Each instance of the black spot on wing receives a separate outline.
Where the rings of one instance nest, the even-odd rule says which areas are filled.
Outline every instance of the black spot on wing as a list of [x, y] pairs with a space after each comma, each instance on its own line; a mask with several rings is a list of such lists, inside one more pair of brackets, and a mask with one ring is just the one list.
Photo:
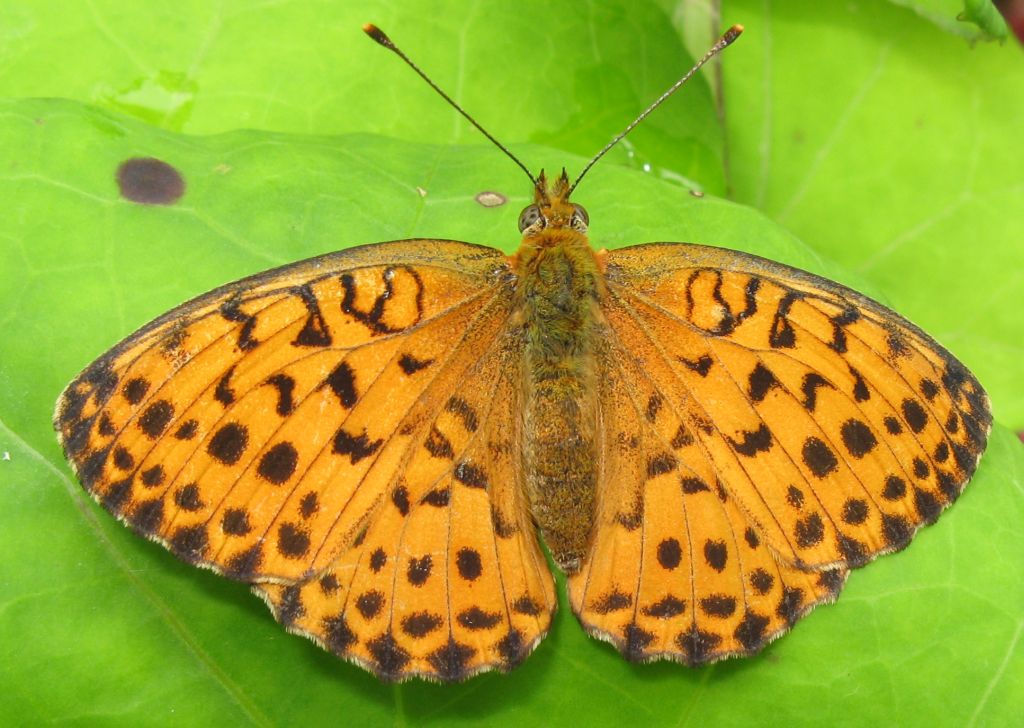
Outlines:
[[689, 665], [699, 665], [707, 662], [710, 657], [721, 642], [721, 636], [701, 630], [694, 624], [690, 629], [679, 634], [676, 639], [676, 643], [683, 652]]
[[124, 397], [130, 404], [137, 405], [142, 401], [150, 386], [149, 381], [141, 377], [135, 377], [125, 382], [121, 390]]
[[920, 388], [922, 393], [929, 402], [933, 401], [940, 391], [938, 385], [932, 380], [927, 378], [923, 378], [920, 384]]
[[402, 371], [407, 375], [411, 375], [419, 371], [428, 367], [434, 363], [435, 359], [418, 359], [411, 354], [405, 353], [398, 359], [398, 364]]
[[745, 614], [743, 619], [734, 632], [734, 635], [747, 650], [754, 650], [760, 648], [764, 641], [764, 634], [769, 622], [768, 617], [752, 611], [750, 611]]
[[322, 624], [324, 628], [325, 642], [328, 648], [337, 655], [344, 655], [357, 640], [356, 636], [347, 623], [343, 614], [323, 618]]
[[315, 295], [308, 284], [304, 284], [293, 289], [293, 293], [301, 300], [307, 310], [307, 317], [303, 327], [292, 342], [294, 346], [305, 347], [329, 347], [332, 343], [332, 337], [329, 331]]
[[780, 300], [772, 321], [769, 337], [769, 343], [772, 348], [793, 348], [796, 344], [796, 338], [795, 331], [787, 318], [792, 304], [801, 298], [800, 294], [793, 292], [788, 292]]
[[817, 545], [822, 541], [824, 534], [824, 524], [819, 514], [815, 512], [804, 517], [797, 521], [794, 530], [794, 534], [797, 545], [802, 548], [807, 548]]
[[338, 591], [341, 586], [335, 574], [333, 573], [328, 573], [321, 577], [319, 581], [321, 591], [326, 595], [330, 595]]
[[678, 466], [678, 460], [672, 453], [662, 453], [649, 458], [647, 465], [647, 478], [653, 478], [666, 473], [671, 472]]
[[355, 604], [356, 608], [365, 619], [372, 619], [380, 614], [385, 602], [385, 597], [383, 593], [377, 590], [370, 590], [359, 595], [356, 599]]
[[205, 523], [201, 523], [196, 525], [178, 528], [172, 535], [169, 541], [170, 549], [180, 558], [189, 562], [199, 561], [205, 554], [208, 544], [208, 535]]
[[927, 414], [922, 406], [915, 400], [908, 398], [902, 402], [901, 407], [904, 419], [914, 433], [919, 433], [926, 427], [928, 419]]
[[287, 627], [291, 625], [298, 619], [304, 615], [306, 611], [301, 599], [301, 588], [297, 585], [291, 585], [282, 590], [280, 601], [275, 604], [276, 610], [276, 615], [281, 624]]
[[194, 438], [198, 430], [198, 421], [194, 419], [189, 419], [181, 424], [174, 434], [174, 438], [181, 440], [190, 440]]
[[745, 431], [741, 433], [742, 439], [739, 441], [730, 437], [726, 438], [737, 452], [747, 457], [754, 457], [758, 452], [762, 452], [770, 450], [772, 443], [772, 437], [771, 432], [766, 424], [762, 424], [756, 431]]
[[851, 568], [855, 568], [864, 565], [869, 559], [869, 551], [866, 545], [853, 537], [841, 533], [837, 535], [838, 546], [840, 551]]
[[163, 520], [164, 508], [163, 502], [160, 498], [139, 502], [134, 507], [128, 517], [128, 521], [136, 531], [145, 534], [155, 533], [160, 527]]
[[158, 400], [147, 407], [137, 421], [139, 427], [146, 436], [151, 439], [156, 439], [161, 436], [174, 416], [174, 407], [168, 400]]
[[337, 364], [325, 380], [324, 383], [335, 395], [344, 408], [350, 409], [354, 406], [358, 399], [356, 390], [355, 373], [351, 366], [344, 360]]
[[374, 661], [379, 675], [387, 680], [395, 679], [410, 660], [410, 655], [395, 640], [391, 633], [385, 633], [367, 642], [366, 646]]
[[670, 443], [672, 448], [677, 449], [691, 445], [694, 443], [694, 438], [684, 424], [680, 423]]
[[401, 628], [404, 633], [415, 638], [421, 638], [438, 629], [443, 623], [443, 619], [439, 614], [423, 611], [419, 611], [408, 615], [401, 620]]
[[790, 627], [796, 622], [800, 615], [804, 594], [802, 588], [784, 587], [782, 596], [776, 608], [776, 614], [785, 621]]
[[645, 416], [648, 422], [652, 423], [655, 422], [658, 413], [661, 409], [664, 401], [661, 395], [657, 393], [652, 393], [648, 399], [645, 412]]
[[803, 462], [816, 477], [822, 478], [836, 470], [838, 466], [838, 460], [827, 444], [817, 437], [811, 436], [805, 440], [802, 450]]
[[459, 613], [456, 618], [460, 625], [473, 631], [488, 629], [492, 628], [502, 622], [502, 616], [497, 612], [487, 612], [476, 606], [472, 606]]
[[771, 388], [781, 386], [774, 374], [759, 361], [748, 377], [748, 395], [751, 400], [756, 403], [762, 402]]
[[913, 529], [910, 523], [902, 516], [890, 514], [884, 514], [882, 518], [883, 530], [883, 534], [887, 543], [891, 548], [898, 549], [904, 548], [910, 541], [913, 535]]
[[898, 419], [892, 416], [886, 416], [883, 421], [883, 423], [888, 433], [892, 435], [900, 435], [903, 431], [902, 426]]
[[684, 613], [686, 605], [685, 601], [671, 595], [667, 595], [660, 600], [641, 609], [643, 615], [659, 618], [669, 618]]
[[465, 429], [469, 432], [474, 432], [478, 429], [479, 423], [477, 415], [474, 409], [466, 401], [461, 398], [456, 396], [451, 396], [446, 404], [445, 409], [460, 418]]
[[256, 316], [243, 312], [240, 307], [241, 301], [240, 292], [235, 292], [220, 306], [219, 313], [225, 320], [242, 324], [235, 345], [242, 351], [252, 350], [260, 342], [252, 337], [257, 321]]
[[675, 569], [681, 563], [682, 551], [680, 543], [676, 538], [668, 538], [663, 540], [658, 544], [657, 551], [657, 558], [660, 565], [667, 570]]
[[233, 465], [240, 459], [248, 444], [248, 429], [243, 425], [236, 422], [229, 422], [221, 427], [210, 440], [207, 446], [207, 452], [214, 458], [224, 465]]
[[116, 430], [107, 412], [103, 412], [100, 416], [97, 428], [98, 433], [105, 437], [110, 437], [116, 434]]
[[406, 575], [409, 583], [414, 586], [420, 586], [424, 584], [430, 576], [432, 569], [432, 557], [428, 554], [418, 558], [414, 557], [410, 558], [407, 567]]
[[877, 446], [878, 442], [870, 427], [861, 420], [850, 418], [841, 425], [841, 435], [844, 445], [849, 453], [856, 458], [863, 458]]
[[590, 607], [598, 614], [606, 614], [628, 608], [632, 605], [633, 601], [632, 596], [618, 589], [613, 590], [599, 597]]
[[248, 511], [243, 508], [227, 508], [224, 513], [221, 522], [221, 529], [226, 535], [243, 536], [251, 532], [252, 528], [249, 520]]
[[850, 365], [849, 370], [854, 379], [853, 393], [855, 401], [860, 402], [866, 401], [870, 399], [870, 391], [867, 386], [866, 381], [858, 370]]
[[835, 316], [831, 317], [830, 321], [833, 327], [833, 337], [831, 342], [829, 342], [829, 347], [838, 353], [845, 353], [847, 350], [847, 340], [844, 328], [861, 318], [859, 312], [854, 309], [847, 309]]
[[383, 444], [383, 439], [371, 440], [365, 430], [360, 435], [354, 435], [344, 430], [344, 427], [340, 427], [334, 436], [333, 451], [339, 455], [348, 455], [353, 466], [361, 460], [374, 454]]
[[709, 616], [723, 619], [729, 617], [735, 612], [737, 604], [735, 598], [731, 596], [722, 594], [713, 594], [701, 599], [699, 603], [702, 611]]
[[121, 511], [121, 509], [130, 501], [132, 480], [128, 478], [111, 483], [107, 489], [102, 494], [100, 498], [103, 505], [107, 510], [118, 515]]
[[631, 622], [625, 628], [623, 633], [624, 643], [622, 652], [626, 659], [631, 662], [640, 662], [644, 660], [646, 656], [646, 648], [655, 638], [654, 634], [639, 627], [635, 622]]
[[475, 488], [484, 488], [488, 487], [488, 480], [486, 474], [482, 469], [475, 465], [465, 461], [461, 461], [453, 471], [454, 478], [464, 485]]
[[408, 490], [404, 485], [400, 485], [392, 491], [392, 501], [396, 508], [402, 516], [408, 515], [410, 507], [409, 496]]
[[375, 573], [379, 573], [382, 568], [386, 565], [388, 557], [382, 548], [378, 548], [371, 554], [369, 563], [371, 570]]
[[450, 490], [447, 488], [441, 488], [432, 490], [425, 494], [422, 498], [420, 502], [426, 504], [436, 507], [445, 507], [449, 505], [450, 499]]
[[196, 483], [190, 483], [176, 490], [173, 497], [176, 505], [183, 510], [190, 512], [194, 512], [202, 509], [205, 505], [201, 499], [200, 495], [200, 491]]
[[457, 569], [461, 577], [468, 581], [474, 581], [482, 574], [482, 562], [479, 552], [472, 548], [464, 547], [458, 551], [456, 561]]
[[774, 578], [770, 573], [759, 567], [752, 572], [750, 576], [750, 581], [752, 586], [757, 593], [763, 595], [768, 593], [774, 584]]
[[540, 605], [528, 595], [519, 597], [512, 603], [512, 608], [515, 613], [531, 616], [535, 616], [540, 614], [542, 610]]
[[141, 483], [146, 487], [155, 487], [161, 485], [165, 479], [165, 472], [162, 466], [158, 464], [143, 471], [140, 475]]
[[882, 494], [886, 500], [893, 501], [903, 498], [906, 492], [906, 483], [901, 477], [894, 475], [888, 475], [886, 481]]
[[135, 463], [134, 458], [128, 450], [121, 446], [118, 446], [114, 448], [111, 460], [115, 467], [121, 470], [126, 471], [133, 470]]
[[276, 444], [264, 453], [257, 468], [257, 472], [260, 477], [276, 485], [280, 485], [286, 482], [292, 475], [296, 468], [298, 456], [296, 448], [289, 442], [285, 441]]
[[505, 669], [511, 669], [521, 663], [527, 654], [526, 645], [524, 640], [523, 633], [515, 629], [510, 629], [508, 633], [495, 645], [502, 658]]
[[819, 374], [812, 372], [804, 375], [801, 388], [804, 397], [801, 403], [804, 408], [809, 412], [814, 412], [817, 404], [817, 390], [822, 387], [827, 387], [834, 388], [832, 384]]
[[468, 671], [468, 663], [477, 652], [474, 648], [456, 641], [450, 636], [447, 643], [430, 654], [427, 658], [431, 666], [435, 669], [442, 680], [448, 682], [455, 682], [465, 678]]
[[710, 539], [705, 542], [704, 549], [705, 560], [711, 568], [720, 573], [724, 570], [728, 560], [728, 552], [726, 542], [719, 540], [712, 540]]
[[277, 373], [268, 378], [264, 384], [274, 387], [277, 391], [278, 399], [275, 410], [279, 416], [284, 417], [290, 415], [294, 408], [293, 394], [295, 386], [295, 380], [291, 377], [282, 373]]
[[232, 404], [235, 400], [235, 394], [230, 385], [230, 380], [236, 367], [233, 365], [222, 375], [217, 384], [215, 389], [214, 396], [217, 401], [226, 407]]
[[[396, 272], [394, 268], [387, 268], [382, 275], [384, 289], [377, 295], [369, 308], [363, 310], [357, 306], [358, 287], [354, 276], [349, 273], [342, 274], [339, 279], [343, 289], [342, 311], [365, 326], [374, 334], [395, 333], [403, 329], [391, 327], [383, 321], [387, 303], [394, 294], [394, 279]], [[415, 302], [418, 314], [412, 324], [422, 319], [423, 307], [422, 299], [423, 293], [423, 285], [419, 275], [413, 268], [402, 266], [402, 273], [411, 277], [416, 288]]]
[[708, 354], [699, 356], [696, 360], [691, 360], [680, 357], [677, 358], [682, 364], [692, 371], [696, 372], [700, 377], [706, 377], [713, 364], [713, 360]]
[[424, 441], [424, 447], [433, 457], [447, 459], [452, 459], [454, 456], [454, 451], [449, 439], [434, 426], [431, 429]]
[[263, 545], [258, 543], [234, 555], [226, 561], [225, 571], [231, 578], [242, 581], [247, 581], [258, 571], [264, 560]]
[[310, 540], [309, 531], [297, 524], [285, 522], [278, 527], [278, 552], [286, 558], [295, 559], [303, 557], [308, 551], [310, 547]]
[[319, 508], [319, 499], [316, 491], [308, 491], [302, 498], [299, 505], [299, 510], [300, 514], [303, 519], [308, 519], [318, 512]]
[[841, 517], [844, 522], [850, 525], [859, 525], [864, 523], [867, 519], [869, 512], [869, 508], [867, 503], [864, 499], [856, 498], [850, 498], [845, 501]]
[[681, 488], [684, 494], [693, 494], [701, 492], [709, 492], [710, 490], [708, 484], [698, 477], [687, 476], [681, 478]]

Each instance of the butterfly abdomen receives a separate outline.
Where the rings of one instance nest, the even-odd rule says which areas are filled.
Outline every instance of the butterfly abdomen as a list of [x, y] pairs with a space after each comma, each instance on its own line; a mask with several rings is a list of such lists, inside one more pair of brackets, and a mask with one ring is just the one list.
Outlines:
[[523, 464], [527, 491], [533, 515], [556, 562], [568, 573], [576, 572], [585, 554], [594, 518], [596, 482], [596, 426], [597, 410], [594, 342], [598, 323], [597, 297], [600, 278], [593, 254], [585, 245], [554, 245], [519, 254], [520, 290], [526, 338], [524, 378], [525, 395]]

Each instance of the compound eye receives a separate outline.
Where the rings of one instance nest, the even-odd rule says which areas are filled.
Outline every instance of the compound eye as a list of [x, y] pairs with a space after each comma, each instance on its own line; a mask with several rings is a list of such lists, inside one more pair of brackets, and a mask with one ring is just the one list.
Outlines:
[[519, 228], [520, 232], [524, 232], [529, 227], [542, 219], [541, 213], [539, 208], [536, 204], [532, 204], [524, 209], [521, 214], [519, 220]]
[[572, 203], [574, 210], [572, 222], [574, 227], [578, 227], [577, 222], [582, 224], [582, 227], [585, 228], [589, 226], [589, 216], [585, 208], [581, 205], [574, 203]]

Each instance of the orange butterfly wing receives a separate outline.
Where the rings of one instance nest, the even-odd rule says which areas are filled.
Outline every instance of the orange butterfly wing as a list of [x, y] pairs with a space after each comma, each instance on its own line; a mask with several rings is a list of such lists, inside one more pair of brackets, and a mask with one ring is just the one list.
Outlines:
[[508, 670], [528, 655], [548, 629], [557, 600], [546, 561], [537, 544], [520, 479], [519, 416], [521, 342], [515, 332], [505, 332], [466, 374], [456, 393], [427, 425], [425, 437], [411, 455], [391, 500], [347, 552], [319, 577], [293, 585], [261, 585], [258, 589], [288, 629], [311, 636], [341, 656], [356, 661], [387, 680], [412, 676], [457, 680], [495, 666]]
[[569, 583], [572, 606], [588, 630], [611, 641], [631, 659], [671, 658], [695, 664], [758, 650], [818, 603], [834, 598], [849, 568], [860, 566], [879, 554], [905, 547], [919, 526], [934, 521], [968, 481], [985, 445], [991, 419], [984, 390], [962, 365], [923, 332], [872, 300], [827, 280], [750, 255], [696, 245], [652, 244], [611, 251], [606, 259], [609, 294], [603, 306], [610, 338], [603, 354], [602, 415], [605, 441], [599, 488], [600, 512], [588, 559]]
[[[419, 660], [400, 667], [391, 662], [363, 660], [386, 678], [418, 674], [456, 679], [488, 667], [511, 665], [545, 634], [554, 604], [553, 587], [516, 488], [515, 421], [508, 409], [489, 416], [496, 380], [507, 390], [518, 375], [518, 359], [508, 357], [509, 270], [503, 253], [463, 243], [413, 240], [357, 248], [291, 265], [225, 286], [169, 312], [123, 341], [79, 375], [58, 400], [55, 424], [66, 453], [86, 489], [112, 513], [185, 560], [237, 579], [262, 583], [279, 619], [300, 628], [296, 591], [316, 583], [329, 601], [331, 577], [345, 587], [372, 582], [399, 623], [427, 604], [446, 618], [445, 633], [469, 637], [450, 641], [456, 657]], [[372, 546], [389, 545], [391, 562], [414, 573], [413, 559], [432, 559], [439, 578], [386, 585], [365, 568], [374, 558]], [[316, 624], [302, 621], [300, 630], [324, 640], [341, 654], [359, 659], [377, 635], [356, 632], [352, 643], [330, 640], [331, 618], [347, 619], [360, 609], [355, 598]], [[446, 579], [461, 575], [458, 605]], [[446, 482], [449, 494], [443, 504], [439, 491]], [[478, 435], [468, 423], [487, 423]], [[484, 484], [475, 475], [493, 469]]]

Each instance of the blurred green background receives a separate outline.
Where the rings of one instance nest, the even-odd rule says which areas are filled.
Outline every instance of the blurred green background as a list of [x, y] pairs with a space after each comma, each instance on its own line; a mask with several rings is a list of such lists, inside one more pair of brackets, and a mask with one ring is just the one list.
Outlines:
[[[14, 723], [153, 724], [256, 723], [534, 724], [717, 723], [999, 725], [1024, 710], [1024, 534], [1024, 450], [1009, 429], [1023, 429], [1024, 181], [1019, 129], [1024, 113], [1024, 57], [987, 3], [946, 1], [770, 2], [298, 2], [66, 3], [37, 0], [0, 6], [0, 444], [0, 684], [0, 711]], [[353, 244], [416, 236], [455, 238], [515, 249], [517, 215], [531, 192], [523, 176], [396, 59], [361, 34], [365, 21], [380, 25], [483, 124], [532, 166], [575, 170], [688, 67], [725, 25], [743, 23], [745, 35], [595, 168], [574, 197], [590, 210], [594, 243], [610, 247], [654, 240], [692, 241], [747, 250], [827, 275], [873, 295], [910, 318], [961, 357], [990, 390], [997, 422], [989, 452], [961, 502], [906, 550], [854, 574], [838, 604], [815, 612], [760, 657], [693, 670], [674, 665], [633, 666], [582, 634], [564, 603], [552, 633], [521, 669], [456, 686], [386, 685], [283, 631], [244, 587], [188, 567], [119, 526], [84, 495], [64, 463], [48, 423], [55, 396], [78, 370], [134, 328], [187, 298], [248, 273]], [[188, 192], [173, 208], [139, 207], [119, 199], [112, 172], [126, 156], [158, 156], [184, 170]], [[486, 209], [473, 200], [482, 189], [500, 191], [510, 204]]]

